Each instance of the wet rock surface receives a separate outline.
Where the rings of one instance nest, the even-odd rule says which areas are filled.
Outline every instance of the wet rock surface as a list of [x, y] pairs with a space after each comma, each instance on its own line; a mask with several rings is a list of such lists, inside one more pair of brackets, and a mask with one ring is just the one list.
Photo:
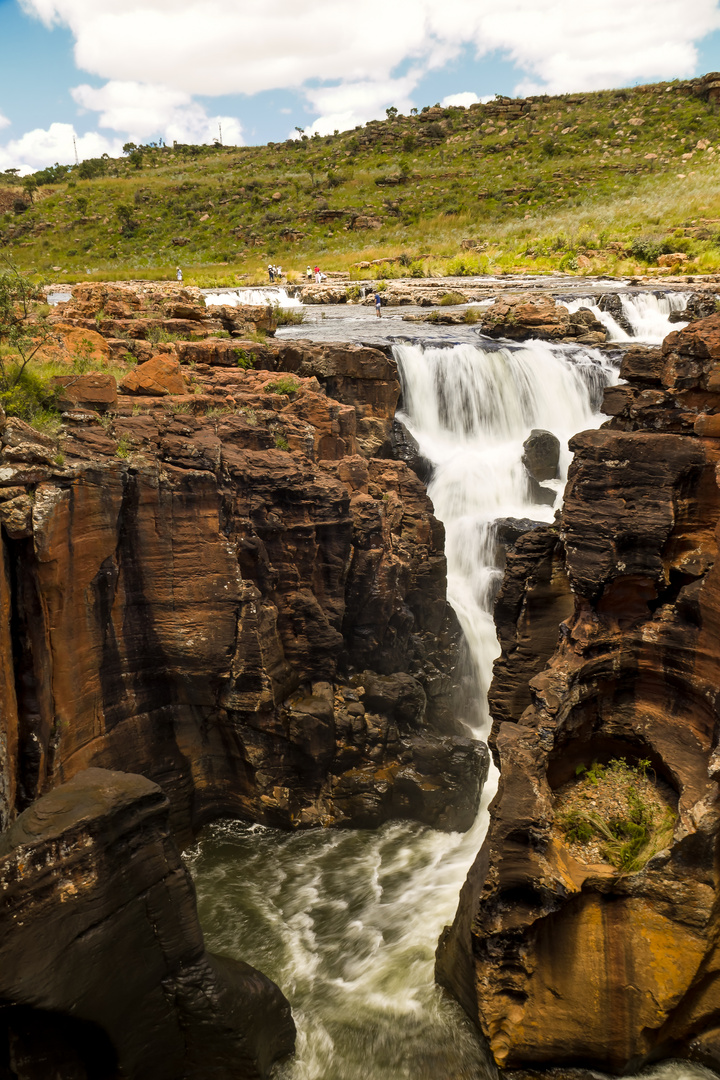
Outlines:
[[501, 297], [490, 307], [483, 311], [481, 325], [483, 332], [489, 336], [521, 340], [532, 338], [559, 341], [575, 341], [580, 344], [595, 345], [607, 341], [607, 331], [589, 308], [581, 308], [572, 314], [565, 306], [556, 304], [552, 296], [525, 294], [514, 295], [510, 294]]
[[274, 1060], [293, 1051], [294, 1031], [289, 1004], [274, 983], [250, 966], [206, 953], [197, 917], [193, 885], [168, 831], [168, 802], [157, 785], [138, 775], [89, 768], [35, 801], [0, 838], [0, 1003], [0, 1063], [4, 1076], [25, 1080], [58, 1075], [65, 1080], [131, 1077], [173, 1080], [177, 1077], [266, 1077]]
[[[497, 1063], [512, 1071], [588, 1063], [607, 1072], [632, 1071], [658, 1057], [685, 1057], [717, 1068], [720, 1063], [716, 849], [720, 814], [717, 787], [718, 686], [720, 682], [718, 556], [720, 428], [719, 319], [714, 315], [667, 337], [661, 349], [633, 349], [626, 354], [621, 372], [628, 385], [607, 390], [612, 418], [602, 429], [577, 435], [560, 528], [525, 531], [508, 553], [506, 574], [495, 609], [502, 648], [491, 692], [494, 749], [502, 771], [488, 836], [464, 887], [455, 923], [442, 935], [436, 972], [482, 1029]], [[618, 758], [646, 763], [677, 809], [670, 845], [633, 873], [586, 861], [556, 827], [559, 790], [566, 791], [578, 768]]]

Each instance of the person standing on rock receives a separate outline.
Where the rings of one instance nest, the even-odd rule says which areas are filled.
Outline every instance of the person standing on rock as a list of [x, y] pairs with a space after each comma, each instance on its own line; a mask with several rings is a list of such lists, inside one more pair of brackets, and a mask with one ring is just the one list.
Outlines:
[[375, 308], [377, 317], [380, 318], [381, 316], [381, 296], [379, 292], [375, 292], [374, 296], [375, 304]]
[[312, 268], [308, 265], [306, 269], [306, 279], [308, 282], [312, 281], [313, 273]]
[[183, 280], [183, 276], [181, 268], [178, 266], [176, 269], [176, 278], [178, 282], [182, 282]]
[[272, 283], [274, 282], [274, 269], [272, 265], [268, 263], [268, 270], [269, 282]]

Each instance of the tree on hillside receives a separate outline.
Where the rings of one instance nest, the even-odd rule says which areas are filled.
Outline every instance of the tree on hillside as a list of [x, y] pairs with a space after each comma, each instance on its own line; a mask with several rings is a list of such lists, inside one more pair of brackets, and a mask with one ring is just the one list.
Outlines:
[[27, 275], [22, 273], [12, 263], [5, 263], [0, 269], [0, 402], [8, 403], [23, 380], [27, 367], [45, 343], [51, 331], [47, 318], [49, 310], [40, 286]]

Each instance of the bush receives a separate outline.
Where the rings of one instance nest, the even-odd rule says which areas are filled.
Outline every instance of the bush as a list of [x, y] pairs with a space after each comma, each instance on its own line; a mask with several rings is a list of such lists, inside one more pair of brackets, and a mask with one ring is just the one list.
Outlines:
[[453, 306], [465, 303], [467, 299], [462, 294], [451, 291], [444, 294], [439, 301], [439, 306]]
[[239, 349], [232, 350], [238, 367], [244, 370], [248, 370], [253, 368], [255, 363], [255, 356], [248, 354], [245, 350]]
[[295, 393], [299, 390], [300, 384], [294, 376], [290, 375], [283, 375], [278, 379], [265, 385], [264, 390], [267, 393], [273, 393], [283, 395], [291, 395]]
[[[595, 844], [599, 846], [604, 858], [623, 873], [632, 873], [641, 870], [653, 856], [671, 844], [676, 814], [665, 803], [654, 783], [648, 776], [649, 761], [645, 760], [631, 766], [623, 758], [610, 760], [605, 766], [595, 761], [588, 770], [581, 766], [578, 771], [583, 774], [582, 779], [565, 798], [567, 809], [558, 815], [558, 825], [569, 843], [581, 845]], [[586, 798], [591, 794], [590, 805]]]
[[18, 364], [8, 368], [8, 380], [6, 386], [0, 390], [0, 403], [8, 416], [15, 416], [37, 426], [47, 427], [54, 422], [60, 423], [60, 415], [57, 405], [57, 391], [48, 384], [35, 369], [26, 367], [21, 372]]
[[488, 261], [486, 257], [469, 256], [459, 256], [449, 260], [445, 267], [445, 276], [474, 276], [484, 273]]
[[30, 363], [46, 341], [51, 329], [47, 322], [48, 308], [40, 287], [9, 263], [6, 270], [0, 271], [0, 392], [11, 391], [20, 384]]
[[289, 325], [298, 325], [304, 322], [305, 313], [303, 309], [293, 308], [286, 308], [276, 307], [274, 310], [274, 317], [278, 326]]

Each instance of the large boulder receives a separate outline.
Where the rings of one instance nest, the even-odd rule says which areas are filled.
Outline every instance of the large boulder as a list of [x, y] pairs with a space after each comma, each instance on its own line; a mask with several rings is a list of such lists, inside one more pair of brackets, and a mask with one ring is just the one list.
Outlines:
[[529, 435], [523, 444], [523, 463], [529, 475], [539, 482], [557, 478], [558, 474], [560, 447], [560, 441], [553, 433], [542, 429], [532, 429]]
[[274, 983], [248, 965], [206, 953], [197, 916], [192, 882], [168, 833], [168, 802], [156, 784], [138, 775], [89, 768], [33, 803], [0, 838], [0, 1061], [15, 1063], [12, 1075], [22, 1080], [47, 1080], [58, 1075], [73, 1079], [120, 1074], [140, 1080], [261, 1078], [267, 1075], [273, 1061], [293, 1050], [294, 1027], [288, 1002]]
[[103, 412], [114, 407], [117, 403], [117, 385], [115, 377], [107, 372], [90, 372], [85, 374], [58, 376], [52, 382], [58, 389], [58, 406], [65, 411], [77, 408], [92, 409]]
[[504, 294], [483, 312], [480, 324], [484, 333], [490, 336], [521, 340], [536, 338], [547, 340], [567, 340], [590, 345], [602, 343], [607, 339], [607, 331], [590, 310], [582, 308], [571, 314], [563, 304], [557, 304], [551, 296], [532, 294]]
[[122, 393], [149, 396], [163, 396], [187, 393], [187, 386], [178, 361], [169, 357], [158, 355], [129, 372], [121, 382], [120, 389]]

